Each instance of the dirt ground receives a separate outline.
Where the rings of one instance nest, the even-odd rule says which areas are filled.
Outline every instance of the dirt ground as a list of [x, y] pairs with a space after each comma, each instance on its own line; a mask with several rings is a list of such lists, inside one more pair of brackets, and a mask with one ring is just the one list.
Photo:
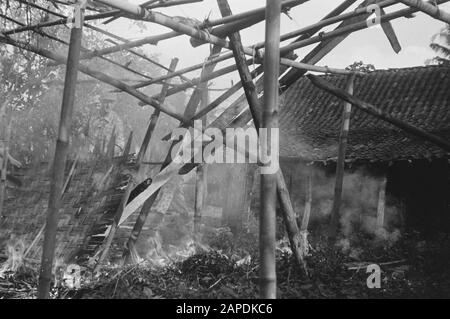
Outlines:
[[[308, 279], [304, 277], [290, 255], [290, 251], [285, 241], [279, 241], [277, 252], [278, 298], [450, 298], [450, 236], [446, 234], [437, 234], [426, 238], [415, 232], [403, 235], [396, 243], [381, 240], [369, 235], [356, 235], [351, 238], [340, 239], [336, 244], [330, 244], [324, 239], [314, 233], [310, 234], [310, 255], [306, 258], [310, 275]], [[225, 230], [209, 234], [209, 248], [180, 261], [162, 267], [147, 263], [124, 267], [110, 266], [103, 268], [101, 272], [94, 275], [86, 269], [81, 272], [81, 289], [70, 289], [61, 284], [52, 290], [52, 298], [143, 298], [147, 299], [160, 298], [258, 298], [257, 236], [254, 231], [244, 232], [239, 236], [234, 236]], [[36, 296], [37, 272], [28, 267], [23, 266], [15, 273], [5, 273], [0, 280], [0, 298], [32, 298]], [[368, 289], [367, 279], [370, 274], [366, 272], [368, 264], [377, 264], [381, 267], [380, 288]]]

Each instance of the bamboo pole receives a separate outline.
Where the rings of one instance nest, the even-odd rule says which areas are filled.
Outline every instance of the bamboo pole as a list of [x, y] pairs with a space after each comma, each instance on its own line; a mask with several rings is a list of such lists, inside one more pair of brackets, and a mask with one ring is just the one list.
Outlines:
[[[331, 239], [335, 239], [339, 228], [340, 210], [342, 200], [343, 184], [345, 168], [345, 157], [348, 141], [348, 137], [350, 125], [351, 109], [352, 105], [346, 101], [343, 105], [342, 118], [339, 142], [335, 182], [334, 191], [334, 197], [331, 215], [331, 220], [329, 234]], [[355, 77], [354, 75], [350, 75], [347, 80], [345, 91], [349, 94], [353, 94]]]
[[[207, 190], [207, 168], [206, 164], [198, 165], [196, 172], [195, 202], [194, 205], [194, 228], [193, 230], [195, 243], [199, 245], [201, 238], [200, 234], [201, 232], [201, 222], [203, 210], [204, 203], [206, 198]], [[206, 108], [209, 102], [209, 93], [207, 89], [207, 83], [203, 89], [203, 91], [200, 110]], [[203, 119], [203, 125], [207, 125], [206, 116]]]
[[[61, 192], [64, 180], [64, 173], [69, 145], [73, 108], [74, 104], [80, 52], [81, 48], [82, 29], [82, 25], [74, 25], [71, 31], [70, 43], [66, 71], [60, 122], [59, 125], [58, 139], [56, 143], [55, 155], [53, 163], [49, 200], [45, 231], [41, 265], [38, 289], [38, 298], [43, 299], [49, 298], [49, 293], [52, 276], [52, 272], [53, 262], [56, 244], [56, 236], [58, 220], [58, 215], [61, 202]], [[84, 9], [80, 9], [80, 15], [79, 17], [82, 23], [84, 16]]]
[[[230, 34], [241, 31], [262, 21], [265, 19], [265, 10], [260, 10], [259, 12], [247, 17], [247, 18], [234, 21], [218, 27], [214, 28], [209, 32], [214, 35], [221, 38], [225, 37]], [[310, 0], [289, 0], [282, 2], [282, 10], [286, 11], [302, 4]], [[197, 47], [206, 43], [191, 37], [190, 41], [193, 47]], [[227, 16], [232, 16], [231, 14]]]
[[[268, 130], [267, 137], [278, 133], [278, 86], [280, 51], [280, 24], [281, 0], [267, 0], [266, 3], [265, 53], [264, 62], [264, 105], [261, 128]], [[263, 174], [261, 176], [261, 201], [260, 224], [260, 297], [266, 299], [276, 299], [276, 271], [275, 262], [276, 222], [276, 201], [277, 191], [276, 174]], [[271, 149], [271, 144], [266, 141], [262, 141], [262, 145], [266, 144], [265, 147], [268, 152], [262, 151], [266, 154], [271, 154], [271, 159], [277, 161], [278, 154], [272, 154], [276, 151]]]
[[343, 69], [331, 68], [327, 66], [321, 67], [323, 66], [317, 66], [305, 63], [293, 61], [289, 59], [283, 58], [281, 58], [280, 63], [283, 65], [288, 66], [299, 69], [300, 70], [316, 72], [333, 74], [348, 75], [355, 73], [354, 71], [344, 70]]
[[[126, 247], [124, 250], [123, 256], [125, 263], [131, 262], [131, 259], [134, 245], [138, 239], [152, 207], [161, 189], [160, 187], [151, 195], [146, 199], [144, 201], [137, 220], [134, 226]], [[202, 92], [201, 89], [206, 89], [206, 85], [203, 86], [196, 89], [191, 96], [183, 116], [186, 118], [190, 118], [194, 115], [200, 99], [198, 92]], [[167, 154], [164, 162], [161, 167], [160, 172], [164, 171], [165, 168], [170, 165], [172, 161], [171, 156], [173, 147], [177, 144], [173, 142]], [[204, 68], [200, 77], [205, 77], [213, 71], [215, 63]], [[211, 51], [210, 58], [220, 52], [221, 47], [217, 46], [214, 46]]]
[[1, 168], [0, 187], [0, 216], [2, 216], [4, 204], [4, 201], [6, 197], [7, 175], [8, 164], [9, 152], [9, 147], [11, 131], [11, 125], [9, 116], [7, 115], [6, 123], [0, 123], [1, 124], [6, 124], [4, 133], [3, 142], [3, 155], [2, 153], [3, 159]]
[[[249, 106], [252, 117], [257, 132], [261, 126], [262, 112], [261, 104], [258, 98], [258, 93], [251, 74], [245, 62], [245, 54], [242, 49], [243, 47], [239, 33], [229, 34], [230, 41], [235, 58], [235, 61], [239, 71], [244, 90]], [[282, 206], [283, 214], [292, 250], [298, 264], [307, 276], [306, 265], [299, 249], [298, 240], [299, 233], [295, 217], [295, 213], [290, 202], [289, 191], [285, 193], [280, 193], [280, 198], [284, 194], [286, 195], [285, 201], [290, 203]], [[218, 0], [220, 10], [223, 16], [231, 15], [231, 10], [227, 1], [228, 0]], [[287, 185], [283, 185], [284, 179], [277, 176], [277, 185], [280, 184], [280, 189], [287, 189]], [[277, 174], [282, 174], [280, 170]]]
[[300, 230], [302, 232], [307, 232], [308, 227], [311, 213], [312, 205], [312, 196], [313, 172], [312, 168], [308, 170], [307, 175], [307, 181], [306, 194], [304, 212], [302, 218]]
[[[145, 135], [137, 157], [136, 164], [138, 167], [142, 163], [144, 158], [152, 136], [157, 124], [160, 115], [160, 111], [155, 110], [151, 116], [149, 125]], [[159, 100], [160, 103], [164, 103], [167, 92], [170, 82], [166, 82], [163, 86], [161, 92], [161, 96]], [[171, 61], [168, 74], [174, 71], [179, 61], [176, 57]]]
[[[132, 42], [128, 40], [117, 35], [102, 29], [95, 26], [84, 23], [83, 26], [114, 39], [124, 42]], [[41, 10], [50, 14], [64, 19], [69, 19], [64, 15], [47, 9], [33, 3], [29, 3], [28, 1], [22, 0], [15, 0], [25, 4], [26, 4], [39, 10]], [[168, 71], [168, 68], [153, 60], [149, 58], [145, 55], [131, 49], [125, 49], [129, 52], [155, 65], [159, 67]], [[112, 40], [108, 39], [106, 40], [118, 46], [118, 43]], [[181, 75], [180, 78], [186, 81], [190, 80]], [[36, 26], [36, 29], [32, 29], [35, 31], [38, 30]], [[152, 40], [155, 41], [155, 39]]]
[[384, 229], [385, 219], [385, 210], [386, 194], [386, 190], [387, 178], [385, 174], [382, 179], [379, 187], [378, 198], [377, 209], [376, 230], [378, 231]]
[[417, 9], [432, 17], [448, 24], [450, 24], [450, 14], [440, 9], [434, 1], [434, 3], [430, 1], [429, 2], [425, 2], [420, 0], [398, 0], [403, 3], [405, 3], [404, 4]]
[[[144, 206], [135, 223], [133, 227], [132, 231], [124, 249], [123, 253], [123, 257], [124, 263], [130, 263], [136, 255], [135, 250], [136, 243], [142, 230], [151, 209], [147, 209], [147, 205], [144, 202]], [[157, 124], [159, 118], [159, 114], [158, 110], [155, 110], [151, 117], [150, 123], [142, 144], [141, 148], [138, 154], [136, 165], [139, 167], [142, 163], [154, 130]], [[161, 91], [161, 96], [160, 101], [164, 103], [165, 97], [170, 83], [165, 83]], [[171, 62], [169, 69], [169, 72], [173, 72], [175, 70], [179, 60], [175, 57]], [[155, 196], [151, 197], [150, 201], [153, 203], [156, 199], [157, 193]]]
[[[121, 64], [111, 59], [101, 56], [99, 56], [99, 58], [110, 63], [119, 67], [127, 71], [145, 78], [148, 79], [152, 79], [152, 78], [140, 72], [128, 67]], [[36, 28], [35, 32], [43, 37], [47, 37], [47, 38], [52, 40], [63, 44], [67, 46], [69, 45], [69, 43], [63, 40], [46, 33]], [[16, 20], [8, 17], [0, 13], [0, 17], [4, 17], [6, 19], [10, 20], [10, 21], [19, 25], [26, 25]], [[81, 46], [81, 50], [86, 52], [92, 52], [87, 49]], [[52, 65], [58, 65], [62, 63], [49, 63], [50, 67]]]
[[438, 136], [396, 118], [376, 107], [359, 99], [336, 87], [319, 77], [310, 74], [306, 76], [316, 86], [343, 100], [348, 102], [364, 111], [393, 125], [413, 135], [432, 143], [450, 153], [450, 142]]

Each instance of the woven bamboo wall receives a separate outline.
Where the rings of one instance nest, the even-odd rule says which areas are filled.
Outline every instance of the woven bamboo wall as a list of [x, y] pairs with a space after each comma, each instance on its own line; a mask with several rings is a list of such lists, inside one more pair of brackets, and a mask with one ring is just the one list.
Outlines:
[[[59, 221], [57, 237], [56, 258], [57, 262], [66, 262], [78, 250], [83, 246], [85, 239], [104, 214], [106, 206], [117, 203], [115, 199], [120, 198], [123, 190], [117, 188], [117, 178], [121, 175], [117, 158], [112, 162], [102, 160], [82, 162], [77, 163], [73, 176], [63, 197]], [[20, 188], [11, 186], [7, 188], [7, 198], [5, 202], [5, 207], [0, 223], [0, 252], [4, 250], [7, 241], [12, 237], [23, 240], [27, 249], [32, 243], [45, 223], [45, 217], [47, 210], [50, 182], [48, 163], [42, 163], [29, 167], [24, 168], [15, 173], [21, 177], [23, 184]], [[27, 258], [33, 260], [39, 260], [41, 255], [43, 235], [39, 239], [29, 252]], [[68, 162], [66, 175], [67, 176], [72, 163]], [[115, 212], [116, 207], [107, 207]], [[110, 170], [107, 179], [104, 175]]]

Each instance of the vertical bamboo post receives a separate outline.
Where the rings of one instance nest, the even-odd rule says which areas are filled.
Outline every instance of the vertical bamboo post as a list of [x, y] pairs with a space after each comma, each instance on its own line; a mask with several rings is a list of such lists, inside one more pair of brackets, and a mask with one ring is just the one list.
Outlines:
[[[264, 64], [264, 105], [262, 121], [262, 128], [267, 130], [267, 137], [272, 136], [278, 129], [278, 101], [279, 87], [278, 83], [280, 64], [280, 54], [279, 50], [280, 42], [280, 26], [281, 0], [266, 0], [266, 7], [265, 47]], [[267, 299], [276, 299], [276, 269], [275, 264], [276, 220], [277, 178], [277, 174], [262, 174], [261, 179], [261, 201], [260, 224], [260, 257], [261, 261], [260, 276], [260, 297]], [[266, 144], [267, 150], [266, 155], [270, 153], [272, 159], [279, 154], [271, 154], [276, 151], [271, 149], [271, 144], [267, 141], [261, 145]]]
[[377, 213], [376, 225], [377, 231], [382, 229], [384, 228], [385, 220], [385, 209], [386, 189], [387, 179], [386, 175], [384, 175], [381, 181], [379, 188], [378, 196]]
[[4, 202], [6, 195], [7, 172], [8, 164], [9, 150], [9, 146], [11, 130], [11, 125], [9, 117], [7, 120], [4, 138], [3, 143], [3, 158], [1, 170], [0, 183], [0, 216], [2, 216]]
[[[344, 176], [345, 162], [345, 154], [346, 152], [348, 135], [350, 123], [351, 110], [352, 106], [350, 103], [345, 102], [344, 104], [339, 142], [337, 165], [334, 192], [334, 197], [331, 215], [331, 220], [329, 230], [329, 236], [331, 240], [335, 239], [337, 235], [339, 227], [340, 210], [342, 199], [343, 180]], [[355, 75], [353, 74], [348, 77], [346, 88], [346, 92], [353, 95], [354, 87], [354, 83]]]
[[66, 69], [65, 81], [59, 126], [58, 137], [56, 145], [52, 171], [50, 191], [48, 207], [41, 264], [38, 289], [38, 298], [43, 299], [49, 298], [49, 293], [52, 276], [52, 269], [56, 243], [56, 238], [58, 219], [58, 214], [61, 202], [61, 192], [63, 185], [65, 168], [69, 145], [69, 140], [72, 121], [72, 116], [75, 97], [79, 60], [80, 55], [84, 9], [80, 8], [78, 17], [80, 21], [74, 25], [71, 31], [69, 50]]
[[[140, 165], [143, 161], [153, 133], [157, 124], [160, 115], [160, 111], [155, 109], [155, 110], [151, 116], [149, 125], [140, 148], [137, 158], [137, 165]], [[159, 103], [163, 103], [169, 87], [170, 80], [164, 84], [160, 94]], [[179, 61], [179, 58], [173, 58], [170, 64], [168, 74], [172, 73], [174, 72]]]
[[[125, 246], [122, 256], [124, 263], [130, 263], [137, 254], [135, 252], [135, 246], [150, 211], [151, 207], [156, 199], [158, 192], [157, 192], [148, 199], [145, 202], [134, 225], [129, 238]], [[137, 158], [137, 166], [141, 165], [145, 155], [153, 133], [158, 121], [160, 113], [158, 110], [155, 110], [151, 117], [149, 125]], [[170, 79], [163, 86], [161, 92], [159, 102], [163, 103], [170, 85]], [[168, 73], [169, 74], [174, 72], [179, 61], [176, 57], [171, 62]]]
[[115, 147], [116, 143], [116, 135], [115, 130], [116, 132], [116, 127], [114, 126], [110, 139], [107, 146], [106, 154], [107, 160], [111, 160], [114, 156]]
[[[255, 84], [254, 84], [252, 76], [246, 63], [246, 59], [239, 33], [237, 32], [229, 35], [231, 45], [238, 70], [252, 116], [253, 122], [257, 130], [259, 129], [262, 121], [261, 118], [262, 109]], [[302, 256], [300, 232], [298, 228], [296, 215], [292, 205], [288, 189], [282, 173], [280, 169], [277, 174], [277, 187], [278, 199], [282, 210], [283, 218], [286, 228], [292, 251], [298, 264], [303, 270], [305, 275], [308, 275], [306, 264]], [[218, 0], [219, 7], [223, 16], [231, 15], [231, 10], [226, 0]]]
[[[202, 216], [203, 207], [207, 191], [207, 168], [206, 164], [198, 165], [196, 172], [196, 185], [195, 192], [194, 227], [194, 239], [197, 244], [200, 240], [200, 228]], [[201, 105], [200, 109], [203, 109], [207, 107], [209, 102], [209, 94], [207, 82], [203, 88], [201, 101]], [[202, 118], [203, 124], [204, 128], [207, 123], [206, 119], [207, 119], [206, 115]]]
[[308, 170], [307, 175], [307, 181], [306, 194], [304, 212], [302, 219], [300, 230], [302, 232], [306, 232], [308, 228], [310, 217], [312, 205], [312, 170]]

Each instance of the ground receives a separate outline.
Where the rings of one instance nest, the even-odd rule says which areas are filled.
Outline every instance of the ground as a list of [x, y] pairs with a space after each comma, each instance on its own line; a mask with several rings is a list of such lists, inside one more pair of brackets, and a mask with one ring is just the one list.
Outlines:
[[[332, 245], [325, 239], [312, 233], [310, 237], [311, 248], [310, 255], [307, 260], [310, 277], [306, 278], [302, 275], [290, 254], [286, 243], [280, 241], [277, 254], [278, 298], [450, 298], [450, 238], [448, 234], [436, 234], [432, 237], [425, 238], [420, 234], [412, 232], [404, 235], [394, 243], [379, 240], [371, 236], [358, 234]], [[257, 237], [254, 232], [244, 233], [235, 239], [225, 230], [211, 234], [209, 249], [191, 256], [184, 260], [162, 267], [144, 263], [138, 265], [122, 267], [108, 266], [95, 276], [88, 272], [82, 272], [82, 289], [70, 289], [61, 286], [53, 289], [52, 298], [237, 298], [258, 298], [258, 288]], [[37, 273], [29, 268], [23, 267], [14, 274], [6, 274], [0, 281], [0, 298], [33, 298], [36, 294]], [[368, 289], [366, 281], [369, 275], [366, 271], [366, 264], [380, 264], [381, 270], [381, 288]]]

